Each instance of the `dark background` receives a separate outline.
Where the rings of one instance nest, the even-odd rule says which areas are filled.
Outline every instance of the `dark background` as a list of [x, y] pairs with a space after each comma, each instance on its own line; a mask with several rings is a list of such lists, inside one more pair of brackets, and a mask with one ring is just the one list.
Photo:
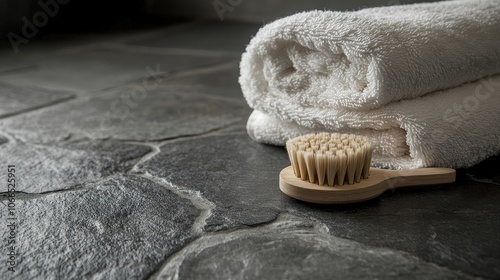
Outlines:
[[[66, 5], [59, 4], [59, 10], [54, 17], [49, 17], [48, 23], [39, 29], [34, 40], [38, 40], [41, 38], [87, 34], [98, 32], [113, 32], [144, 28], [153, 25], [164, 25], [174, 22], [197, 19], [206, 19], [218, 21], [241, 21], [259, 23], [265, 23], [277, 18], [289, 15], [301, 11], [318, 9], [337, 10], [355, 10], [366, 7], [395, 5], [430, 1], [414, 0], [365, 0], [341, 1], [315, 0], [311, 1], [293, 0], [276, 0], [272, 1], [260, 0], [197, 0], [193, 1], [177, 0], [130, 0], [126, 1], [110, 0], [106, 1], [92, 0], [67, 0]], [[25, 17], [33, 23], [33, 15], [42, 10], [39, 1], [46, 3], [57, 0], [0, 0], [0, 31], [2, 35], [2, 45], [8, 45], [9, 41], [7, 35], [12, 32], [20, 35], [24, 24], [21, 18]], [[224, 19], [220, 18], [215, 7], [230, 3], [234, 3], [234, 8], [229, 12], [224, 13]]]

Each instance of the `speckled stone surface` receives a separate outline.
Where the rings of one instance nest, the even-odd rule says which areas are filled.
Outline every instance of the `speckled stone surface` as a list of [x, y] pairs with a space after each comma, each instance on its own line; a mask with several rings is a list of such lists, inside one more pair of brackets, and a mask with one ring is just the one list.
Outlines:
[[[282, 194], [278, 187], [278, 175], [280, 170], [289, 164], [286, 152], [282, 147], [267, 146], [255, 143], [242, 133], [206, 137], [163, 145], [159, 153], [146, 162], [140, 164], [138, 169], [200, 193], [215, 204], [212, 215], [206, 222], [205, 229], [211, 231], [257, 225], [271, 221], [280, 213], [288, 213], [320, 221], [328, 227], [337, 236], [354, 240], [370, 245], [396, 249], [408, 252], [425, 260], [453, 269], [490, 277], [500, 272], [494, 267], [499, 258], [496, 253], [500, 250], [499, 237], [494, 236], [500, 231], [499, 210], [500, 191], [495, 185], [478, 183], [460, 172], [456, 183], [420, 189], [390, 192], [375, 200], [348, 206], [321, 206], [297, 201]], [[187, 149], [195, 154], [186, 154]], [[485, 271], [492, 271], [488, 276]]]
[[[124, 173], [131, 169], [144, 155], [151, 151], [151, 147], [107, 141], [106, 142], [98, 141], [94, 142], [82, 141], [83, 142], [68, 143], [46, 146], [48, 145], [27, 144], [19, 142], [10, 142], [0, 146], [0, 158], [9, 163], [18, 163], [17, 166], [22, 175], [19, 179], [17, 191], [25, 193], [42, 193], [79, 187], [83, 184], [93, 182], [116, 173]], [[0, 177], [4, 181], [8, 181], [4, 172]]]
[[203, 90], [187, 88], [181, 89], [157, 87], [148, 91], [140, 91], [139, 86], [129, 86], [89, 98], [79, 98], [66, 103], [0, 121], [4, 126], [7, 133], [13, 134], [25, 141], [40, 143], [52, 142], [57, 140], [70, 138], [75, 139], [87, 138], [94, 139], [111, 139], [141, 141], [153, 141], [200, 134], [223, 128], [247, 118], [251, 111], [243, 100], [218, 98], [203, 94]]
[[263, 279], [273, 276], [280, 276], [285, 279], [458, 279], [473, 279], [473, 277], [432, 264], [406, 253], [385, 248], [373, 248], [354, 241], [335, 237], [325, 229], [311, 222], [307, 222], [292, 216], [283, 216], [270, 225], [254, 229], [244, 230], [205, 236], [195, 241], [176, 254], [155, 276], [158, 279], [170, 279], [178, 277], [180, 279]]
[[[3, 170], [0, 174], [0, 218], [4, 224], [15, 220], [14, 234], [6, 225], [0, 229], [4, 259], [0, 279], [367, 279], [500, 279], [500, 187], [499, 156], [490, 158], [474, 167], [457, 172], [457, 181], [453, 184], [393, 191], [367, 202], [341, 206], [323, 206], [300, 202], [281, 193], [278, 187], [278, 173], [288, 162], [285, 148], [257, 144], [247, 136], [245, 126], [250, 110], [242, 96], [237, 80], [239, 56], [260, 25], [194, 22], [144, 32], [66, 41], [37, 42], [24, 48], [16, 56], [7, 49], [0, 51], [0, 156]], [[14, 235], [16, 260], [14, 272], [7, 270], [8, 241]], [[7, 165], [15, 165], [16, 187], [10, 193], [7, 188]], [[16, 203], [13, 212], [8, 203], [13, 196]], [[147, 66], [157, 73], [148, 73]]]
[[[181, 198], [167, 189], [146, 179], [130, 176], [121, 176], [96, 183], [94, 187], [75, 191], [49, 194], [41, 197], [28, 198], [18, 201], [18, 219], [19, 261], [15, 274], [2, 268], [0, 275], [1, 279], [79, 279], [83, 278], [104, 279], [125, 279], [144, 278], [154, 271], [158, 263], [190, 241], [193, 237], [191, 228], [199, 212], [187, 199]], [[8, 231], [2, 231], [2, 240], [7, 239]], [[4, 221], [7, 215], [3, 210], [1, 216]]]

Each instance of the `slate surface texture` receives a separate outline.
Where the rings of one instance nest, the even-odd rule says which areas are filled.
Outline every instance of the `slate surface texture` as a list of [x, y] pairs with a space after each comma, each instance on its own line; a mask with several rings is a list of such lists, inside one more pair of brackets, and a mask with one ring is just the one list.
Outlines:
[[[493, 157], [471, 168], [457, 171], [457, 181], [453, 184], [388, 192], [368, 202], [341, 206], [323, 206], [300, 202], [282, 194], [278, 187], [278, 174], [288, 163], [285, 148], [254, 143], [246, 133], [245, 124], [250, 112], [238, 84], [240, 55], [259, 25], [225, 22], [187, 22], [138, 33], [69, 40], [37, 40], [21, 46], [18, 55], [7, 49], [0, 51], [0, 156], [2, 164], [0, 198], [2, 264], [0, 279], [375, 279], [500, 279], [500, 157]], [[15, 273], [8, 270], [10, 229], [6, 225], [15, 216]], [[15, 165], [16, 185], [14, 212], [9, 212], [8, 165]]]

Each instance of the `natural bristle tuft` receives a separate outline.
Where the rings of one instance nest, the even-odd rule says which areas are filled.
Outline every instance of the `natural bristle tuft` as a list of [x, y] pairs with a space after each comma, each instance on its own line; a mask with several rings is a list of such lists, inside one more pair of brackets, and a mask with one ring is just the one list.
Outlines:
[[286, 146], [290, 160], [295, 176], [304, 181], [320, 185], [327, 185], [329, 186], [359, 183], [363, 179], [368, 179], [372, 153], [372, 149], [368, 137], [350, 134], [325, 133], [303, 135], [287, 141]]

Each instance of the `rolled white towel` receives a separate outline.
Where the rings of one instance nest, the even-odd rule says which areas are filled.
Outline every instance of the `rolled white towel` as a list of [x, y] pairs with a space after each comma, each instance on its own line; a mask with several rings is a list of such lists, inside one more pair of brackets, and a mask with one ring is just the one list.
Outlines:
[[300, 123], [278, 119], [258, 111], [253, 112], [247, 123], [247, 131], [253, 139], [263, 143], [278, 145], [284, 145], [285, 141], [296, 136], [313, 132], [328, 131], [344, 133], [353, 133], [365, 135], [371, 139], [375, 149], [372, 162], [373, 166], [397, 169], [408, 169], [433, 166], [458, 168], [471, 166], [490, 156], [498, 154], [500, 149], [500, 75], [496, 75], [450, 89], [432, 93], [419, 98], [392, 103], [376, 109], [363, 111], [349, 110], [332, 110], [320, 107], [304, 107], [297, 113], [301, 119]]
[[273, 22], [263, 27], [251, 41], [242, 57], [240, 82], [243, 93], [249, 104], [253, 108], [280, 119], [300, 122], [302, 117], [299, 111], [304, 107], [371, 109], [397, 100], [414, 98], [430, 92], [456, 86], [491, 74], [500, 73], [500, 0], [460, 0], [454, 1], [374, 8], [351, 12], [313, 11], [296, 14]]

